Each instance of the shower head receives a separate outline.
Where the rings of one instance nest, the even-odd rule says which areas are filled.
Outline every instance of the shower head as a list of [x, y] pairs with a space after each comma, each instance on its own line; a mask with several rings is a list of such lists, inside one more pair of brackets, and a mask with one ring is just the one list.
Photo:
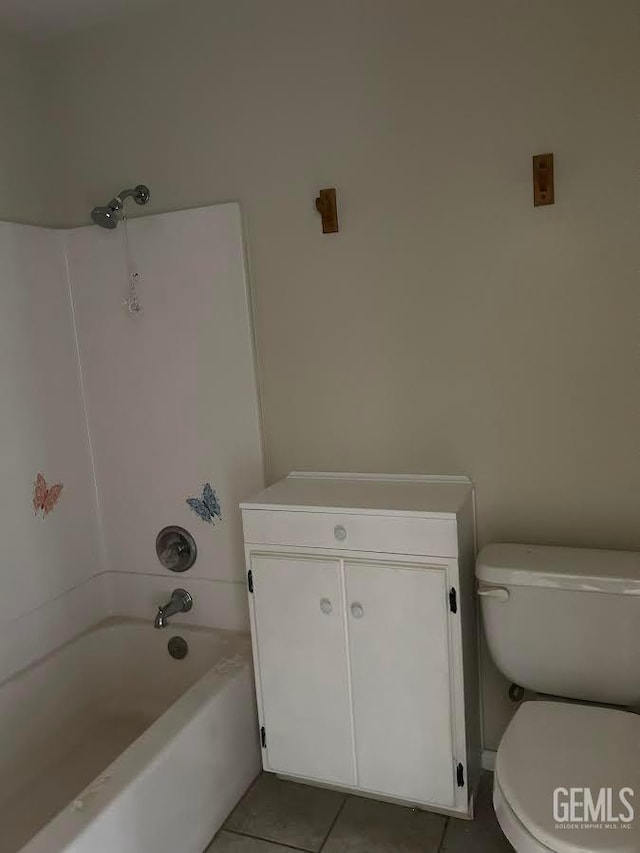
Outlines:
[[117, 210], [108, 205], [95, 207], [91, 212], [91, 216], [94, 222], [102, 227], [109, 229], [115, 229], [118, 223]]
[[94, 207], [91, 213], [92, 220], [102, 227], [109, 229], [116, 229], [125, 200], [130, 197], [139, 205], [146, 205], [150, 198], [150, 190], [144, 185], [140, 184], [132, 189], [126, 189], [122, 191], [110, 201], [107, 205]]

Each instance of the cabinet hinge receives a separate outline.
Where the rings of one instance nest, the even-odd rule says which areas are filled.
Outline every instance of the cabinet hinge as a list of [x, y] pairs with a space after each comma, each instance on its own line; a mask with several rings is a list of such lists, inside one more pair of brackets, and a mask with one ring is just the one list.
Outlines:
[[251, 570], [249, 570], [247, 575], [248, 589], [250, 593], [254, 593], [253, 575]]
[[464, 768], [462, 763], [458, 763], [456, 771], [457, 785], [459, 787], [464, 787], [465, 782], [464, 781]]
[[262, 748], [266, 748], [266, 731], [264, 725], [260, 730], [260, 734], [261, 744]]
[[457, 613], [457, 596], [456, 589], [452, 587], [449, 592], [449, 605], [451, 613]]

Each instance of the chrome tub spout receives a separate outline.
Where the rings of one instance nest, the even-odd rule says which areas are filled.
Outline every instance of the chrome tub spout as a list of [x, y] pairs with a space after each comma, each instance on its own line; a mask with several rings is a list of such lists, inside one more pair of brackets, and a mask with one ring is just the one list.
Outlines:
[[181, 612], [188, 612], [193, 607], [193, 599], [189, 592], [183, 589], [179, 588], [172, 591], [170, 602], [159, 607], [154, 622], [154, 627], [159, 629], [167, 627], [169, 618], [175, 614]]

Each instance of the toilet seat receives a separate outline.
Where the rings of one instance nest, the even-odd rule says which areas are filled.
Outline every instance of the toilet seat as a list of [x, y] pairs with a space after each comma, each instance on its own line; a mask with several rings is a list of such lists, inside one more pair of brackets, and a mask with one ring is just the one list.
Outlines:
[[[507, 729], [497, 753], [494, 781], [494, 805], [499, 823], [517, 853], [638, 853], [640, 849], [640, 716], [608, 708], [558, 702], [533, 701], [522, 704]], [[585, 787], [596, 801], [602, 788], [612, 788], [612, 807], [610, 815], [585, 816], [582, 803]], [[618, 792], [625, 788], [633, 789], [634, 795], [625, 795], [635, 812], [631, 821], [622, 821], [620, 815], [629, 818], [629, 811]], [[576, 809], [571, 823], [570, 789], [579, 789], [575, 793]], [[558, 813], [554, 817], [554, 791], [557, 787], [567, 791], [556, 795]], [[609, 817], [618, 819], [606, 825], [589, 826]]]
[[550, 848], [535, 839], [513, 811], [501, 790], [497, 777], [494, 773], [493, 807], [499, 824], [508, 841], [517, 853], [554, 853]]

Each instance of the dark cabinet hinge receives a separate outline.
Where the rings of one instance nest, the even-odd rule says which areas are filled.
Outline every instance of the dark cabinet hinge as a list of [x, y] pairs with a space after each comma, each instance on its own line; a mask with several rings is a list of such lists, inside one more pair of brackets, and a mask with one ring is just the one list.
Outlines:
[[254, 591], [253, 575], [251, 570], [249, 570], [247, 575], [248, 589], [250, 593], [253, 593]]
[[457, 613], [457, 596], [456, 589], [452, 587], [449, 592], [449, 605], [451, 613]]
[[262, 748], [266, 748], [266, 731], [264, 726], [260, 728], [260, 732], [261, 744]]
[[464, 787], [465, 782], [464, 781], [464, 768], [462, 763], [458, 763], [456, 771], [457, 785], [459, 787]]

